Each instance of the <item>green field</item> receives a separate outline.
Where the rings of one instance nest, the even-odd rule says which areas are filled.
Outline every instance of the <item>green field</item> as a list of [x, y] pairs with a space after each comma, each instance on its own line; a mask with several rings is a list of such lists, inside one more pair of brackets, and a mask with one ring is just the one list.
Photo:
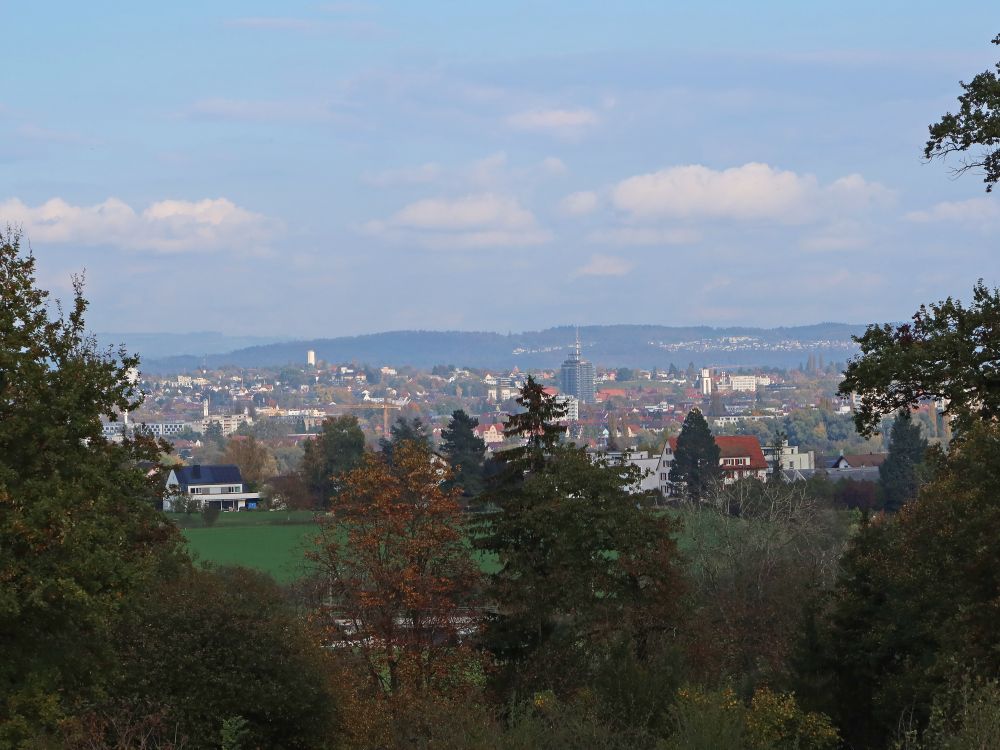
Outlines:
[[[281, 583], [293, 582], [307, 573], [305, 552], [319, 530], [312, 511], [295, 512], [257, 512], [223, 513], [212, 527], [206, 527], [199, 515], [167, 514], [181, 529], [190, 551], [198, 561], [215, 565], [238, 565], [266, 571]], [[497, 565], [493, 555], [480, 555], [480, 567], [485, 572], [495, 572]]]
[[223, 513], [213, 526], [206, 528], [199, 515], [168, 514], [181, 528], [189, 549], [198, 561], [219, 565], [239, 565], [264, 570], [280, 582], [292, 582], [305, 574], [305, 551], [319, 530], [311, 512], [243, 512], [239, 513]]
[[[213, 526], [207, 528], [199, 515], [167, 514], [181, 529], [196, 560], [215, 565], [238, 565], [265, 571], [282, 583], [290, 583], [304, 576], [307, 571], [306, 550], [319, 531], [315, 516], [311, 511], [282, 512], [262, 512], [222, 513]], [[682, 554], [691, 552], [695, 537], [710, 540], [719, 521], [713, 514], [686, 514], [677, 541]], [[495, 555], [484, 553], [476, 553], [481, 570], [485, 573], [497, 572], [498, 566]]]

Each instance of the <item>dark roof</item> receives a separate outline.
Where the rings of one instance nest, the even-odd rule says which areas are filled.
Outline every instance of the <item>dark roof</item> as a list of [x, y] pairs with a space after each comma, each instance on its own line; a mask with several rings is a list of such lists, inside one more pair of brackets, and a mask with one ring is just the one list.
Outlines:
[[182, 489], [192, 485], [219, 484], [242, 484], [243, 480], [238, 465], [201, 465], [197, 465], [177, 467], [173, 470]]
[[836, 467], [839, 462], [843, 459], [850, 468], [875, 467], [880, 466], [886, 459], [888, 454], [884, 453], [870, 453], [868, 454], [846, 454], [842, 455], [835, 460], [832, 466]]

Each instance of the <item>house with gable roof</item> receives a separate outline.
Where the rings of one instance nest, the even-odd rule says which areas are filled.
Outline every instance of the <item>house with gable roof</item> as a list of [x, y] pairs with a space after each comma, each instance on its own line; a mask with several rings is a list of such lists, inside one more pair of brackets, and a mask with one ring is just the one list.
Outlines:
[[260, 498], [259, 493], [246, 491], [239, 467], [235, 465], [197, 465], [173, 467], [166, 480], [167, 496], [164, 501], [163, 509], [168, 512], [173, 509], [178, 498], [186, 496], [196, 501], [199, 507], [216, 506], [223, 510], [242, 510], [255, 507]]
[[[753, 478], [763, 481], [767, 479], [769, 465], [763, 453], [759, 440], [756, 436], [740, 435], [736, 436], [715, 436], [715, 441], [720, 450], [719, 464], [722, 470], [723, 483], [728, 485], [745, 478]], [[665, 497], [673, 494], [674, 488], [669, 476], [677, 446], [677, 437], [671, 437], [665, 444], [657, 470], [660, 491]]]

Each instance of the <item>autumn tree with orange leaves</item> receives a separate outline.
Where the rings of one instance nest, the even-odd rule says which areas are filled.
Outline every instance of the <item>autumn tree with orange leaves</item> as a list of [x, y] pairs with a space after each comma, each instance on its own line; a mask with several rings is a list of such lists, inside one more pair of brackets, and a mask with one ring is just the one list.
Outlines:
[[375, 693], [383, 697], [445, 691], [460, 665], [469, 657], [459, 643], [460, 630], [474, 628], [478, 611], [470, 606], [478, 586], [478, 572], [467, 545], [458, 500], [460, 490], [442, 488], [451, 471], [422, 444], [406, 440], [394, 448], [391, 465], [382, 454], [367, 453], [361, 466], [344, 475], [341, 492], [333, 498], [329, 514], [323, 520], [316, 550], [308, 554], [316, 567], [317, 619], [329, 643], [359, 657]]

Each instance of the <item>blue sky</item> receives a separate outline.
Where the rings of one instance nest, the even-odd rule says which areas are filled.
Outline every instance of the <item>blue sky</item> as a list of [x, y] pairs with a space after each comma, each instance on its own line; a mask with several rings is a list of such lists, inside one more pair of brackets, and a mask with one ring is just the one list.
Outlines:
[[0, 65], [0, 220], [20, 223], [36, 255], [43, 285], [64, 294], [73, 273], [85, 268], [92, 328], [105, 331], [217, 331], [296, 337], [333, 336], [402, 328], [520, 331], [571, 323], [771, 324], [904, 319], [921, 303], [953, 295], [967, 298], [977, 277], [997, 285], [1000, 196], [986, 196], [978, 176], [953, 179], [947, 165], [921, 163], [927, 125], [954, 105], [959, 85], [1000, 58], [989, 40], [1000, 31], [1000, 5], [968, 1], [942, 15], [939, 3], [665, 2], [349, 2], [47, 3], [0, 2], [4, 39]]

